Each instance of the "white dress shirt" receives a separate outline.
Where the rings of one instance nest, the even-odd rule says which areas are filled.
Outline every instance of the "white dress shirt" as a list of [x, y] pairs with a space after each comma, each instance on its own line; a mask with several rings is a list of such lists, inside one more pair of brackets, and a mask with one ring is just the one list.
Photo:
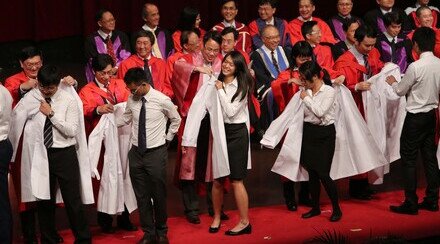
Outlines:
[[231, 100], [238, 88], [238, 82], [236, 77], [232, 82], [228, 84], [224, 83], [224, 89], [217, 90], [222, 110], [223, 117], [224, 123], [231, 124], [237, 124], [244, 123], [248, 121], [248, 117], [246, 112], [247, 104], [247, 96], [240, 101], [241, 97], [241, 93], [236, 97], [232, 103]]
[[100, 29], [96, 32], [105, 40], [107, 39], [107, 37], [111, 39], [112, 35], [112, 32], [111, 32], [108, 34], [107, 34], [101, 30]]
[[313, 95], [311, 89], [305, 91], [309, 94], [302, 100], [305, 105], [304, 114], [304, 122], [308, 122], [313, 124], [320, 125], [324, 126], [333, 124], [335, 120], [335, 99], [336, 95], [333, 87], [323, 84], [322, 85], [319, 90]]
[[394, 91], [400, 96], [407, 95], [407, 102], [406, 111], [412, 113], [420, 113], [427, 112], [438, 107], [440, 87], [440, 59], [434, 56], [432, 52], [425, 52], [420, 55], [420, 59], [410, 64], [407, 69], [405, 74], [399, 83], [396, 82], [392, 84]]
[[232, 21], [232, 23], [230, 23], [225, 20], [222, 21], [222, 22], [226, 29], [226, 27], [232, 27], [235, 29], [236, 29], [236, 27], [235, 20]]
[[[146, 100], [145, 106], [146, 116], [146, 141], [147, 148], [153, 148], [161, 146], [166, 142], [165, 140], [171, 141], [179, 128], [181, 119], [178, 113], [175, 105], [171, 102], [170, 98], [151, 87], [149, 91], [144, 97]], [[133, 145], [138, 146], [138, 139], [139, 117], [142, 104], [141, 100], [135, 101], [131, 95], [128, 99], [125, 111], [122, 117], [117, 117], [117, 123], [118, 127], [132, 123], [132, 131], [131, 138]], [[170, 125], [168, 130], [168, 134], [166, 134], [166, 127], [168, 119], [170, 119]]]
[[[261, 47], [263, 51], [264, 51], [271, 61], [272, 61], [272, 53], [271, 55], [272, 50], [271, 50], [267, 47], [265, 45], [261, 45], [263, 46]], [[277, 49], [275, 49], [274, 51], [273, 49], [274, 55], [274, 57], [278, 64], [279, 64], [278, 60], [278, 56]]]
[[53, 125], [53, 143], [52, 148], [63, 148], [71, 146], [76, 144], [75, 136], [79, 133], [79, 117], [80, 115], [77, 102], [73, 97], [66, 92], [62, 90], [58, 89], [56, 93], [51, 97], [51, 107], [54, 112], [54, 116], [50, 120]]
[[10, 127], [10, 121], [12, 114], [12, 101], [13, 101], [12, 97], [10, 93], [4, 86], [0, 84], [0, 141], [2, 141], [8, 138], [8, 135]]
[[[364, 55], [359, 52], [354, 45], [348, 50], [355, 56], [355, 57], [357, 61], [360, 65], [365, 66], [365, 64]], [[363, 74], [363, 78], [365, 82], [368, 78], [367, 74]], [[359, 82], [361, 82], [360, 80]]]

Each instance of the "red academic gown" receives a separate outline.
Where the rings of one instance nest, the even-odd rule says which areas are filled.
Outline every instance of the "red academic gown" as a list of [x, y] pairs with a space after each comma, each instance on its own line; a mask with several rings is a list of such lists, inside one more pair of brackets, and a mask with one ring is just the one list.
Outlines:
[[[436, 33], [435, 40], [434, 52], [433, 52], [436, 57], [440, 58], [440, 29], [434, 28], [433, 29], [435, 32]], [[417, 55], [413, 49], [412, 51], [412, 56], [414, 61], [418, 60], [419, 59], [419, 55]], [[412, 40], [414, 33], [414, 31], [412, 31], [407, 35], [410, 40]]]
[[185, 55], [183, 52], [176, 52], [174, 53], [168, 57], [166, 62], [167, 64], [166, 75], [166, 79], [169, 84], [171, 84], [172, 80], [172, 76], [174, 71], [174, 66], [175, 62], [181, 58], [181, 57]]
[[[101, 116], [96, 114], [96, 108], [107, 103], [108, 98], [109, 94], [104, 91], [97, 85], [96, 81], [92, 81], [87, 84], [80, 90], [79, 95], [82, 101], [83, 105], [84, 116], [85, 122], [85, 127], [87, 138], [91, 133], [100, 120]], [[110, 83], [108, 88], [115, 98], [117, 103], [123, 102], [127, 101], [128, 97], [130, 94], [123, 80], [119, 79], [111, 79]], [[93, 185], [93, 189], [96, 203], [99, 191], [100, 182], [95, 177], [92, 181]], [[101, 149], [100, 157], [98, 163], [98, 171], [101, 175], [103, 166], [104, 158], [104, 149]]]
[[[172, 36], [174, 47], [175, 52], [183, 52], [182, 46], [181, 46], [180, 42], [181, 32], [180, 30], [176, 30], [172, 35]], [[200, 39], [200, 49], [203, 48], [203, 41], [202, 41], [204, 36], [206, 32], [204, 29], [200, 28], [198, 28], [200, 32], [199, 41]]]
[[[301, 29], [302, 25], [304, 22], [298, 18], [296, 18], [289, 22], [288, 26], [288, 30], [290, 34], [292, 44], [293, 46], [296, 42], [304, 40], [303, 35], [302, 37]], [[321, 42], [325, 42], [333, 44], [337, 44], [337, 40], [334, 37], [330, 28], [325, 21], [322, 20], [316, 17], [313, 17], [312, 20], [317, 22], [319, 27], [320, 27], [322, 35]]]
[[[347, 87], [352, 93], [354, 99], [360, 112], [364, 117], [364, 111], [362, 99], [362, 92], [355, 91], [356, 84], [364, 80], [363, 76], [366, 72], [365, 66], [359, 64], [354, 55], [349, 51], [347, 51], [337, 59], [334, 66], [334, 70], [341, 72], [345, 77], [345, 83]], [[382, 61], [380, 61], [380, 52], [375, 48], [370, 51], [368, 55], [368, 61], [370, 65], [373, 76], [374, 75], [380, 72], [384, 65]]]
[[[179, 186], [180, 179], [183, 178], [187, 179], [194, 175], [194, 179], [198, 182], [204, 182], [208, 179], [197, 175], [194, 171], [194, 165], [185, 165], [192, 163], [182, 160], [182, 155], [181, 146], [183, 133], [184, 131], [187, 114], [191, 105], [192, 101], [201, 85], [201, 77], [199, 72], [192, 73], [192, 67], [203, 65], [203, 59], [202, 55], [199, 51], [198, 53], [186, 54], [181, 57], [174, 65], [174, 71], [172, 79], [172, 86], [175, 93], [175, 99], [182, 121], [177, 134], [178, 144], [174, 177], [174, 182]], [[219, 56], [214, 61], [212, 65], [213, 70], [217, 73], [220, 72], [221, 66], [221, 60]], [[186, 155], [194, 154], [195, 159], [195, 150], [188, 149]], [[189, 169], [185, 172], [185, 176], [181, 175], [181, 168]], [[200, 194], [203, 189], [199, 187], [201, 186], [205, 184], [200, 184], [198, 189]], [[208, 165], [212, 161], [210, 156], [208, 156]], [[212, 168], [208, 166], [207, 169]]]
[[331, 49], [329, 46], [317, 44], [313, 49], [314, 55], [315, 53], [317, 63], [322, 67], [327, 69], [328, 70], [333, 68], [334, 64], [334, 62], [332, 54]]
[[[149, 65], [151, 68], [151, 72], [153, 80], [154, 89], [159, 91], [171, 98], [173, 98], [173, 92], [169, 80], [166, 79], [166, 69], [167, 71], [166, 63], [164, 60], [151, 56], [149, 61]], [[139, 67], [144, 68], [144, 62], [138, 55], [134, 54], [128, 58], [121, 63], [118, 69], [117, 78], [122, 80], [124, 76], [128, 69], [135, 67]]]
[[[18, 209], [20, 212], [32, 209], [36, 207], [36, 203], [29, 202], [25, 203], [21, 202], [21, 153], [17, 153], [16, 157], [15, 162], [11, 164], [11, 176], [18, 205]], [[10, 93], [13, 99], [12, 107], [14, 108], [16, 104], [20, 101], [19, 86], [30, 79], [25, 75], [24, 70], [12, 76], [8, 77], [5, 81], [4, 85]], [[21, 146], [22, 148], [22, 139], [21, 137], [17, 151], [20, 152], [22, 151]]]
[[[252, 38], [250, 34], [250, 31], [248, 27], [242, 23], [235, 21], [235, 27], [239, 34], [235, 48], [237, 50], [241, 50], [244, 52], [249, 54], [252, 50]], [[217, 31], [220, 33], [225, 27], [224, 23], [220, 22], [211, 29]]]

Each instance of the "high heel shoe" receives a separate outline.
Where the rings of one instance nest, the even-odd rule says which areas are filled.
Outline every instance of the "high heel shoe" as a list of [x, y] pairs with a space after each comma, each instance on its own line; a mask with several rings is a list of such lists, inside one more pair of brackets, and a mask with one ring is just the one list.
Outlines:
[[303, 214], [302, 215], [301, 217], [305, 219], [313, 217], [321, 214], [321, 211], [318, 209], [314, 209], [312, 208], [311, 210]]
[[209, 233], [217, 233], [218, 232], [221, 225], [221, 221], [217, 227], [214, 227], [210, 226], [209, 229]]
[[252, 230], [252, 227], [250, 223], [247, 226], [241, 230], [236, 232], [231, 230], [226, 231], [225, 234], [226, 235], [232, 236], [236, 236], [246, 234], [251, 234]]

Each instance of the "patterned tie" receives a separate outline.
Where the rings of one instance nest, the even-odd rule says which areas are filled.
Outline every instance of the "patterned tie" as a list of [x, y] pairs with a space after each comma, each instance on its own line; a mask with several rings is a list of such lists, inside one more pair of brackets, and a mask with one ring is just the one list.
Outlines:
[[[53, 144], [53, 132], [52, 123], [47, 115], [44, 126], [44, 144], [46, 148], [50, 148]], [[51, 100], [50, 98], [45, 98], [46, 101], [50, 106]]]
[[152, 87], [154, 88], [152, 76], [151, 72], [149, 68], [148, 61], [148, 59], [144, 59], [144, 71], [146, 74], [148, 82], [151, 86]]
[[107, 99], [109, 103], [114, 105], [114, 104], [118, 103], [117, 102], [115, 95], [111, 92], [111, 90], [109, 89], [110, 81], [106, 84], [108, 85], [103, 86], [106, 88], [107, 98]]
[[158, 40], [154, 31], [152, 31], [153, 34], [155, 39], [154, 44], [152, 47], [153, 52], [155, 57], [162, 59], [162, 55], [158, 44]]
[[147, 149], [146, 140], [146, 111], [145, 106], [146, 100], [143, 96], [141, 99], [142, 103], [141, 109], [140, 110], [138, 128], [138, 152], [142, 154], [144, 154], [145, 153]]
[[371, 68], [368, 61], [368, 56], [366, 55], [362, 56], [364, 57], [364, 64], [366, 69], [366, 73], [367, 79], [371, 78], [372, 74]]
[[271, 56], [272, 62], [275, 67], [278, 74], [280, 73], [280, 71], [277, 60], [276, 60], [274, 51], [271, 51]]
[[107, 54], [110, 55], [116, 65], [116, 56], [113, 48], [113, 44], [110, 38], [110, 36], [107, 36], [106, 40], [104, 41], [106, 41], [107, 49]]

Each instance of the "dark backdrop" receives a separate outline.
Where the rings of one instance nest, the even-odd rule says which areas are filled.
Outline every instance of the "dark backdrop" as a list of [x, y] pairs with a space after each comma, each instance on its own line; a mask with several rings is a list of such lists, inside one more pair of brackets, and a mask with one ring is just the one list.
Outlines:
[[[4, 68], [0, 76], [0, 80], [15, 72], [19, 69], [17, 58], [17, 52], [23, 47], [31, 44], [36, 45], [43, 50], [45, 62], [66, 63], [78, 63], [83, 62], [83, 38], [98, 27], [93, 17], [99, 8], [107, 8], [112, 12], [117, 20], [117, 28], [127, 32], [131, 32], [139, 28], [143, 23], [141, 16], [141, 9], [146, 0], [19, 0], [9, 1], [3, 0], [0, 4], [2, 13], [0, 17], [0, 67]], [[160, 25], [171, 30], [176, 26], [180, 11], [187, 5], [195, 6], [200, 10], [202, 19], [202, 27], [208, 29], [221, 20], [220, 11], [220, 0], [151, 0], [159, 7], [161, 15]], [[258, 17], [257, 8], [257, 0], [238, 0], [239, 6], [239, 13], [237, 19], [242, 22], [247, 23]], [[289, 20], [298, 16], [297, 0], [279, 0], [276, 16]], [[314, 15], [326, 19], [336, 13], [336, 0], [316, 0], [316, 10]], [[363, 16], [366, 11], [376, 6], [376, 0], [361, 1], [354, 0], [354, 15]], [[396, 1], [396, 5], [403, 8], [409, 5], [414, 1]], [[433, 0], [432, 3], [438, 6], [439, 0]]]

